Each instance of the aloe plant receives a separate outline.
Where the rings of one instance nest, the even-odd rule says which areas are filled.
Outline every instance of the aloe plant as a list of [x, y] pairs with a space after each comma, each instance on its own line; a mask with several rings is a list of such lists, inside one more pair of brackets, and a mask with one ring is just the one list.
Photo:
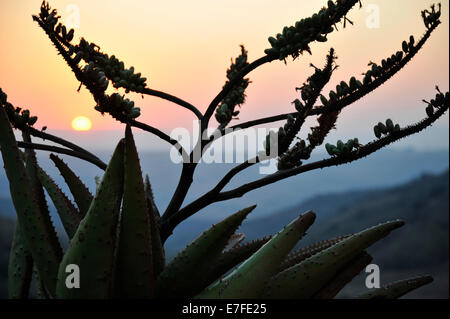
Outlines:
[[[328, 134], [334, 127], [342, 109], [375, 90], [403, 68], [419, 51], [440, 23], [441, 5], [422, 11], [426, 32], [418, 42], [412, 36], [401, 44], [401, 49], [379, 63], [370, 63], [370, 68], [361, 80], [351, 77], [348, 83], [341, 80], [335, 89], [326, 94], [322, 92], [337, 66], [335, 50], [331, 47], [324, 68], [314, 67], [314, 72], [298, 90], [301, 95], [294, 102], [295, 112], [258, 119], [238, 124], [230, 128], [247, 128], [282, 120], [287, 121], [277, 132], [267, 137], [266, 151], [278, 146], [278, 172], [228, 190], [223, 190], [236, 174], [266, 159], [262, 155], [234, 167], [209, 191], [183, 207], [197, 164], [192, 161], [197, 150], [202, 155], [217, 138], [200, 139], [190, 155], [179, 143], [158, 129], [138, 121], [140, 110], [131, 99], [119, 93], [107, 94], [109, 83], [116, 89], [165, 99], [191, 111], [200, 120], [200, 133], [206, 132], [213, 113], [219, 125], [216, 131], [226, 135], [230, 124], [240, 112], [235, 109], [245, 103], [245, 92], [250, 83], [246, 75], [267, 63], [303, 57], [304, 52], [312, 53], [312, 44], [326, 42], [338, 23], [348, 23], [347, 13], [360, 1], [356, 0], [329, 1], [317, 14], [300, 20], [269, 40], [270, 46], [259, 59], [249, 62], [246, 48], [241, 45], [241, 52], [227, 71], [227, 82], [203, 113], [190, 103], [170, 94], [149, 88], [147, 79], [113, 55], [106, 54], [94, 43], [83, 38], [76, 44], [74, 40], [74, 30], [68, 30], [59, 20], [58, 13], [44, 1], [33, 19], [46, 34], [82, 85], [88, 89], [96, 103], [95, 109], [124, 124], [125, 132], [108, 164], [76, 144], [33, 127], [38, 118], [9, 102], [6, 93], [0, 90], [0, 147], [14, 205], [18, 217], [10, 256], [8, 285], [10, 298], [27, 298], [33, 271], [43, 298], [263, 298], [332, 298], [373, 259], [365, 250], [405, 223], [399, 220], [387, 222], [353, 234], [325, 240], [298, 250], [293, 249], [314, 223], [317, 214], [311, 211], [302, 214], [273, 236], [241, 243], [244, 236], [235, 232], [257, 205], [240, 210], [203, 232], [166, 265], [164, 243], [180, 223], [211, 204], [243, 196], [250, 191], [308, 171], [352, 162], [369, 155], [394, 142], [425, 129], [441, 117], [449, 108], [449, 93], [438, 92], [430, 102], [426, 101], [426, 117], [419, 122], [402, 128], [389, 119], [374, 126], [375, 139], [364, 144], [357, 138], [324, 145], [330, 157], [319, 161], [305, 163], [316, 148], [323, 144]], [[148, 176], [143, 177], [137, 148], [133, 136], [132, 128], [144, 130], [177, 147], [183, 157], [182, 171], [179, 183], [166, 210], [161, 213], [156, 205]], [[54, 153], [63, 154], [90, 162], [105, 171], [95, 194], [91, 193], [72, 169]], [[429, 275], [398, 282], [360, 296], [360, 298], [396, 298], [433, 280]], [[75, 204], [38, 164], [34, 150], [52, 151], [50, 157], [63, 177], [74, 198]], [[63, 252], [53, 225], [44, 193], [45, 188], [71, 241], [69, 247]], [[312, 127], [306, 139], [295, 139], [309, 116], [317, 116], [318, 126]], [[73, 288], [66, 283], [73, 264], [80, 269], [79, 287]], [[48, 140], [60, 146], [34, 143], [32, 137]], [[22, 131], [23, 141], [16, 141], [13, 129]]]

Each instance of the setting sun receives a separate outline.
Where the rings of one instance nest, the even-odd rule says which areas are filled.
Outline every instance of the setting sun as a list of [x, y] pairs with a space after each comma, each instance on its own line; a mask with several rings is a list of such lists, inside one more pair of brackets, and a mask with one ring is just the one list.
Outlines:
[[90, 119], [86, 117], [82, 116], [78, 116], [72, 120], [72, 128], [77, 131], [87, 131], [91, 129], [92, 125], [92, 123]]

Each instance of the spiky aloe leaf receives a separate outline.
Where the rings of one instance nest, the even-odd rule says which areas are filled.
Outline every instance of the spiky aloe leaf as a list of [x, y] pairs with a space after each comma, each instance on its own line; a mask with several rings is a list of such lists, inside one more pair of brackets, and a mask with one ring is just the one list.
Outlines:
[[241, 245], [241, 244], [224, 252], [216, 259], [211, 261], [210, 270], [209, 272], [205, 274], [203, 278], [204, 282], [203, 286], [206, 287], [222, 276], [234, 267], [247, 259], [260, 249], [263, 245], [269, 241], [271, 237], [266, 237], [264, 238], [255, 240]]
[[426, 275], [428, 276], [421, 276], [395, 282], [369, 292], [358, 297], [360, 299], [397, 299], [414, 290], [430, 283], [433, 281], [433, 277]]
[[[21, 157], [25, 164], [26, 169], [30, 177], [33, 187], [33, 189], [37, 196], [38, 200], [38, 204], [42, 214], [45, 218], [47, 224], [52, 232], [55, 239], [57, 238], [56, 232], [51, 219], [42, 185], [38, 175], [39, 166], [37, 162], [35, 151], [32, 149], [28, 149], [23, 152], [19, 150]], [[51, 297], [45, 287], [45, 283], [40, 278], [38, 270], [33, 262], [31, 256], [31, 279], [34, 277], [37, 293], [37, 298], [42, 299], [48, 299]], [[21, 133], [25, 142], [31, 143], [31, 136], [28, 131], [25, 130]], [[62, 257], [62, 251], [59, 242], [54, 242], [55, 247], [57, 247]]]
[[[30, 178], [33, 189], [37, 197], [39, 208], [46, 224], [51, 234], [50, 238], [54, 239], [52, 243], [59, 255], [59, 261], [62, 257], [62, 249], [58, 239], [56, 231], [51, 218], [46, 199], [43, 187], [38, 175], [39, 166], [37, 161], [36, 152], [32, 149], [26, 149], [22, 156], [24, 160], [26, 169]], [[48, 299], [49, 295], [44, 282], [40, 278], [38, 270], [36, 269], [36, 265], [34, 265], [32, 270], [35, 274], [37, 285], [38, 294], [44, 299]], [[32, 143], [31, 136], [26, 129], [22, 131], [22, 135], [25, 142]]]
[[285, 270], [270, 279], [266, 287], [263, 297], [268, 298], [310, 298], [329, 282], [338, 272], [344, 266], [364, 250], [375, 242], [388, 235], [391, 231], [404, 225], [404, 222], [399, 220], [378, 225], [353, 235], [342, 241], [318, 253], [296, 265]]
[[[58, 240], [57, 234], [50, 215], [42, 183], [39, 178], [39, 174], [38, 172], [40, 168], [37, 162], [35, 151], [32, 149], [26, 149], [24, 154], [22, 155], [24, 160], [26, 169], [30, 178], [33, 188], [38, 200], [38, 204], [42, 215], [49, 230], [53, 235], [49, 238], [53, 238], [53, 245], [57, 250], [61, 260], [62, 256], [62, 249]], [[40, 278], [36, 265], [34, 265], [32, 271], [35, 275], [37, 285], [38, 297], [44, 299], [49, 299], [49, 294], [46, 289], [45, 284]], [[31, 136], [25, 129], [22, 133], [24, 141], [30, 143], [32, 142]]]
[[275, 273], [281, 262], [300, 239], [302, 238], [306, 231], [313, 223], [316, 215], [311, 211], [302, 215], [292, 222], [276, 235], [228, 276], [215, 282], [199, 294], [196, 298], [258, 298], [263, 291], [266, 281]]
[[245, 241], [245, 234], [239, 233], [235, 233], [230, 237], [224, 250], [225, 251], [229, 250], [238, 246], [244, 239]]
[[50, 299], [50, 297], [48, 293], [45, 289], [44, 287], [44, 283], [42, 281], [39, 276], [38, 271], [35, 265], [34, 264], [33, 271], [33, 276], [36, 287], [36, 295], [37, 299]]
[[26, 246], [24, 238], [21, 233], [19, 222], [16, 222], [13, 240], [10, 251], [8, 269], [8, 299], [24, 299], [28, 298], [33, 269], [33, 262], [31, 254]]
[[153, 193], [148, 175], [146, 175], [145, 182], [145, 187], [147, 202], [149, 216], [150, 228], [152, 247], [153, 271], [154, 277], [156, 279], [165, 267], [165, 253], [163, 244], [161, 240], [159, 227], [158, 222], [159, 216], [160, 218], [159, 212], [154, 201]]
[[324, 240], [305, 247], [299, 249], [289, 254], [286, 258], [281, 264], [277, 272], [280, 272], [299, 263], [304, 260], [332, 246], [346, 238], [351, 235], [345, 235], [341, 236], [327, 240]]
[[[50, 238], [52, 241], [53, 248], [54, 246], [57, 251], [60, 259], [62, 258], [62, 249], [59, 241], [57, 235], [56, 230], [53, 224], [48, 207], [43, 187], [38, 177], [38, 165], [36, 155], [34, 149], [26, 149], [24, 158], [25, 162], [25, 166], [33, 188], [34, 194], [35, 192], [37, 198], [40, 211], [48, 230], [51, 234]], [[32, 143], [31, 137], [28, 131], [24, 130], [22, 135], [25, 142]]]
[[313, 299], [331, 299], [335, 297], [342, 289], [368, 265], [370, 264], [373, 259], [368, 253], [364, 251], [356, 257], [340, 270], [336, 276], [325, 286], [318, 291], [313, 297]]
[[204, 288], [203, 283], [204, 274], [209, 273], [211, 265], [211, 261], [219, 257], [226, 245], [230, 236], [234, 233], [246, 217], [256, 206], [252, 206], [235, 213], [207, 230], [191, 243], [170, 262], [158, 278], [157, 285], [158, 296], [164, 297], [177, 298], [193, 296]]
[[59, 262], [61, 258], [61, 249], [56, 245], [57, 239], [53, 231], [46, 221], [40, 210], [35, 192], [29, 176], [21, 159], [21, 155], [16, 142], [11, 126], [4, 108], [0, 106], [0, 146], [5, 169], [10, 185], [10, 189], [12, 200], [18, 216], [18, 219], [25, 242], [32, 255], [38, 269], [40, 277], [43, 281], [50, 294], [54, 295]]
[[80, 179], [69, 167], [64, 161], [54, 154], [50, 154], [50, 158], [54, 163], [63, 177], [69, 188], [72, 194], [80, 212], [83, 218], [88, 211], [90, 206], [93, 199], [92, 195], [88, 189]]
[[152, 187], [148, 175], [146, 175], [145, 180], [145, 188], [148, 204], [148, 206], [150, 210], [150, 213], [151, 211], [158, 220], [160, 218], [160, 214], [155, 202]]
[[117, 261], [117, 265], [118, 269], [116, 278], [120, 296], [128, 298], [152, 298], [154, 295], [154, 281], [152, 257], [152, 244], [150, 231], [150, 225], [146, 194], [138, 155], [130, 126], [126, 126], [125, 136], [124, 177], [124, 190], [122, 212], [120, 224], [120, 234]]
[[47, 191], [51, 199], [54, 204], [62, 223], [65, 230], [70, 240], [73, 237], [81, 221], [82, 217], [78, 210], [72, 203], [70, 200], [49, 175], [40, 167], [38, 167], [38, 176], [42, 184]]
[[[56, 298], [96, 298], [100, 299], [111, 297], [113, 278], [112, 274], [113, 268], [118, 216], [117, 207], [121, 200], [123, 191], [123, 173], [124, 140], [120, 140], [109, 163], [94, 199], [85, 217], [81, 222], [59, 267]], [[71, 264], [78, 265], [80, 272], [80, 288], [67, 289], [66, 282], [67, 275], [66, 267]]]

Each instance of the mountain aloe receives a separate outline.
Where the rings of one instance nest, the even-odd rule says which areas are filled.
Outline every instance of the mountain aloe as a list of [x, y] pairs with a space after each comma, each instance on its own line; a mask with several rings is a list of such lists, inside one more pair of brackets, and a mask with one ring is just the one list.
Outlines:
[[[80, 83], [92, 94], [98, 112], [109, 115], [125, 126], [124, 138], [119, 141], [108, 165], [90, 152], [71, 142], [34, 127], [38, 119], [27, 110], [14, 106], [0, 89], [0, 148], [14, 206], [18, 217], [10, 255], [8, 286], [10, 298], [27, 298], [33, 271], [43, 297], [48, 298], [300, 298], [332, 298], [373, 260], [366, 249], [405, 223], [401, 221], [386, 222], [357, 233], [323, 241], [304, 247], [301, 240], [308, 230], [314, 232], [316, 213], [309, 211], [303, 214], [272, 236], [240, 243], [245, 236], [236, 232], [252, 210], [258, 211], [255, 204], [230, 215], [204, 232], [166, 264], [164, 243], [184, 220], [215, 203], [240, 197], [251, 191], [289, 177], [313, 170], [352, 162], [374, 153], [392, 143], [429, 127], [448, 111], [450, 93], [437, 90], [435, 97], [428, 102], [421, 121], [403, 128], [389, 119], [373, 126], [375, 140], [364, 143], [357, 138], [324, 144], [329, 157], [319, 161], [304, 163], [334, 128], [342, 110], [379, 87], [407, 65], [422, 48], [433, 32], [440, 25], [441, 5], [421, 12], [426, 31], [418, 41], [412, 36], [401, 44], [401, 49], [378, 63], [369, 63], [370, 68], [359, 81], [354, 75], [347, 82], [343, 80], [327, 94], [323, 92], [337, 66], [335, 50], [331, 47], [323, 69], [313, 66], [314, 72], [299, 89], [299, 98], [294, 101], [295, 112], [258, 119], [229, 126], [240, 112], [236, 109], [245, 103], [247, 88], [251, 82], [247, 75], [267, 63], [300, 58], [317, 44], [326, 42], [340, 22], [347, 25], [349, 12], [360, 1], [356, 0], [330, 1], [316, 14], [298, 21], [269, 40], [270, 46], [259, 59], [251, 62], [244, 46], [227, 71], [226, 83], [204, 111], [176, 96], [149, 88], [147, 79], [113, 55], [102, 52], [99, 46], [82, 38], [76, 43], [73, 29], [69, 30], [59, 20], [58, 13], [43, 1], [39, 14], [32, 17], [48, 37]], [[278, 131], [267, 137], [266, 152], [233, 168], [209, 191], [183, 206], [196, 170], [195, 154], [203, 155], [218, 137], [206, 135], [213, 114], [219, 123], [215, 131], [227, 136], [229, 128], [248, 128], [278, 121], [286, 121]], [[144, 178], [132, 128], [149, 132], [175, 147], [183, 159], [180, 180], [165, 211], [159, 210], [148, 175]], [[157, 128], [138, 121], [140, 110], [127, 94], [132, 92], [157, 97], [174, 103], [192, 112], [200, 122], [200, 137], [190, 155], [178, 142]], [[234, 188], [225, 189], [236, 174], [265, 160], [271, 145], [278, 145], [278, 171]], [[56, 153], [84, 160], [105, 171], [94, 195], [80, 178]], [[395, 283], [367, 293], [359, 298], [396, 298], [431, 281], [432, 277], [424, 276]], [[75, 204], [47, 172], [40, 167], [34, 150], [44, 150], [53, 152], [50, 156], [71, 192]], [[48, 209], [44, 189], [53, 203], [70, 241], [69, 246], [63, 252]], [[317, 123], [303, 140], [297, 137], [308, 117], [317, 116]], [[51, 141], [59, 146], [34, 143], [30, 137]], [[13, 129], [22, 131], [23, 142], [16, 140]], [[110, 83], [117, 93], [106, 93]], [[293, 250], [300, 240], [301, 249]], [[276, 136], [279, 144], [272, 143]]]

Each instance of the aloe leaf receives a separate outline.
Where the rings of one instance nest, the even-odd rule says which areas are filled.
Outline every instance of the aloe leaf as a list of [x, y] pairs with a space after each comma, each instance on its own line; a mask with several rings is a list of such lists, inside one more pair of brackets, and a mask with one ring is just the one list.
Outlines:
[[38, 271], [35, 265], [34, 264], [33, 270], [33, 274], [34, 280], [36, 287], [36, 298], [39, 299], [50, 299], [50, 297], [44, 286], [44, 284], [42, 280], [41, 280], [39, 276]]
[[224, 250], [225, 251], [229, 250], [238, 246], [239, 246], [240, 243], [245, 240], [245, 234], [241, 233], [235, 233], [230, 237]]
[[152, 247], [153, 273], [156, 280], [160, 273], [164, 270], [165, 266], [165, 252], [162, 240], [161, 241], [160, 231], [158, 223], [159, 217], [160, 217], [159, 212], [154, 201], [153, 194], [150, 182], [148, 175], [146, 175], [145, 182], [145, 190], [146, 194], [149, 217]]
[[[29, 176], [34, 191], [37, 197], [38, 203], [41, 213], [46, 225], [48, 230], [51, 234], [50, 238], [53, 242], [52, 244], [58, 252], [61, 259], [62, 255], [62, 249], [58, 239], [57, 233], [52, 221], [48, 207], [43, 187], [38, 177], [38, 165], [36, 155], [34, 149], [26, 149], [24, 158], [25, 162], [25, 166]], [[25, 130], [24, 130], [22, 135], [25, 142], [32, 142], [30, 134]]]
[[31, 254], [25, 245], [25, 241], [21, 233], [19, 223], [20, 222], [16, 221], [14, 235], [9, 257], [8, 272], [8, 299], [27, 299], [29, 294], [29, 290], [32, 277], [33, 266], [33, 262]]
[[192, 296], [197, 293], [203, 288], [204, 274], [209, 273], [211, 266], [211, 261], [219, 257], [226, 245], [230, 236], [234, 233], [246, 217], [256, 206], [252, 206], [235, 213], [207, 230], [191, 243], [170, 262], [158, 278], [157, 285], [158, 296], [162, 297], [179, 298]]
[[148, 204], [148, 206], [150, 210], [150, 213], [151, 211], [158, 220], [160, 218], [160, 214], [155, 202], [152, 187], [148, 175], [146, 175], [145, 180], [145, 188]]
[[21, 155], [6, 113], [3, 107], [0, 107], [0, 146], [5, 169], [10, 185], [11, 197], [18, 216], [18, 219], [25, 242], [32, 255], [40, 276], [50, 294], [54, 295], [56, 283], [58, 268], [61, 256], [60, 247], [54, 245], [58, 241], [54, 237], [54, 230], [50, 229], [45, 216], [41, 213], [37, 198], [32, 183], [25, 167], [21, 159]]
[[[104, 176], [91, 205], [86, 215], [81, 222], [59, 267], [57, 289], [57, 298], [95, 298], [99, 299], [112, 297], [113, 271], [118, 215], [117, 205], [121, 202], [123, 190], [123, 170], [124, 142], [122, 139], [117, 146], [105, 172]], [[68, 288], [65, 281], [70, 274], [65, 272], [68, 265], [77, 265], [80, 272], [80, 288]]]
[[299, 249], [289, 254], [286, 258], [281, 264], [277, 272], [280, 272], [299, 263], [304, 260], [332, 246], [346, 238], [351, 235], [345, 235], [334, 238], [330, 239], [321, 241], [305, 247]]
[[267, 237], [255, 240], [244, 244], [240, 244], [237, 246], [225, 251], [217, 258], [211, 262], [210, 271], [204, 274], [204, 280], [203, 287], [206, 287], [225, 274], [234, 267], [247, 259], [260, 249], [263, 245], [269, 241], [271, 237]]
[[[38, 176], [38, 171], [39, 165], [38, 165], [35, 151], [32, 149], [26, 149], [24, 153], [25, 168], [26, 168], [29, 177], [35, 194], [37, 198], [40, 211], [46, 227], [50, 235], [49, 237], [51, 241], [52, 245], [58, 256], [58, 260], [61, 260], [63, 255], [62, 248], [60, 244], [56, 230], [53, 223], [47, 203], [43, 186]], [[27, 130], [23, 130], [22, 134], [24, 141], [30, 143], [32, 143], [31, 136]], [[44, 287], [45, 290], [45, 284]]]
[[149, 217], [146, 194], [138, 155], [130, 127], [127, 125], [125, 135], [124, 178], [124, 188], [122, 212], [120, 224], [120, 235], [117, 262], [117, 282], [121, 297], [146, 298], [150, 298], [154, 296], [154, 281], [152, 255], [152, 242]]
[[392, 283], [380, 288], [362, 295], [357, 298], [361, 299], [396, 299], [401, 297], [414, 290], [430, 283], [434, 280], [431, 276], [418, 276], [420, 277], [411, 278], [404, 280], [399, 281]]
[[41, 182], [47, 191], [51, 199], [54, 204], [60, 218], [68, 236], [70, 240], [75, 233], [81, 221], [82, 217], [78, 210], [72, 203], [70, 200], [49, 175], [40, 167], [38, 167], [38, 176]]
[[342, 267], [375, 242], [388, 235], [391, 231], [404, 225], [404, 222], [399, 220], [378, 225], [353, 235], [299, 263], [279, 273], [270, 279], [266, 287], [263, 297], [268, 298], [278, 298], [282, 299], [289, 298], [310, 298], [329, 282], [338, 272]]
[[331, 299], [335, 297], [347, 284], [363, 270], [364, 270], [366, 266], [370, 264], [373, 259], [374, 258], [364, 251], [356, 257], [340, 270], [336, 276], [325, 286], [318, 291], [313, 297], [313, 299]]
[[230, 298], [259, 298], [263, 290], [266, 282], [271, 276], [275, 274], [281, 262], [295, 245], [304, 235], [306, 231], [313, 223], [316, 215], [311, 211], [302, 215], [292, 222], [272, 238], [254, 254], [240, 265], [239, 267], [226, 277], [215, 282], [197, 296], [197, 298], [221, 298], [225, 299]]
[[50, 154], [50, 158], [54, 163], [63, 177], [69, 188], [72, 194], [81, 214], [83, 218], [88, 211], [91, 204], [93, 197], [88, 189], [80, 179], [69, 167], [64, 161], [54, 154]]

